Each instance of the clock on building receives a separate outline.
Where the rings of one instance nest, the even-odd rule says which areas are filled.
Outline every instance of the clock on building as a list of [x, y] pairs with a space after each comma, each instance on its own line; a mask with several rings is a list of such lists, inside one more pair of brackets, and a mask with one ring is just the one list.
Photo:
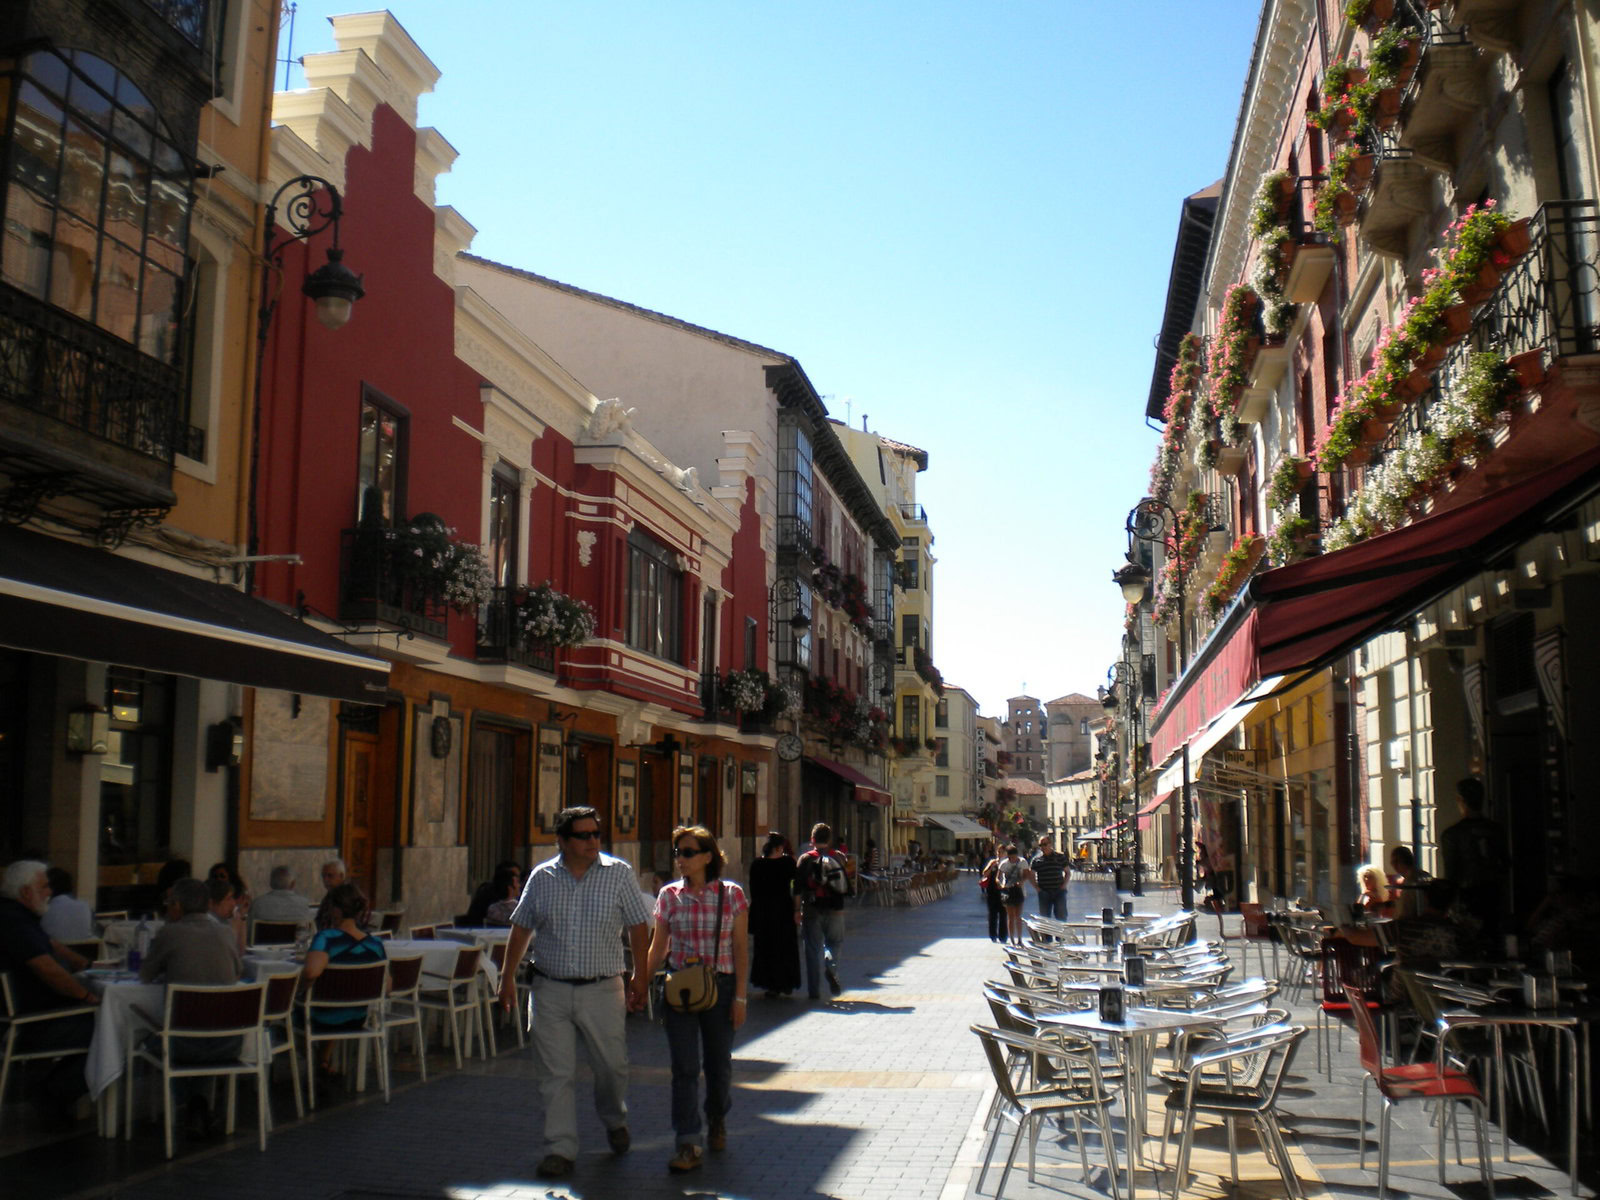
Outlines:
[[777, 740], [776, 749], [779, 759], [785, 762], [792, 762], [798, 760], [802, 755], [804, 747], [801, 738], [793, 733], [785, 733]]

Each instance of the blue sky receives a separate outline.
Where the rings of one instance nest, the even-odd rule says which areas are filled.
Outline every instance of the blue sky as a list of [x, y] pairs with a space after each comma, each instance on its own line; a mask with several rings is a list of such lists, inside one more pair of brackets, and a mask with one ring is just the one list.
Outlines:
[[[838, 417], [927, 449], [931, 463], [918, 488], [936, 538], [934, 657], [944, 676], [999, 716], [1009, 695], [1093, 692], [1117, 651], [1122, 603], [1108, 575], [1123, 555], [1125, 513], [1142, 494], [1157, 435], [1142, 422], [1181, 199], [1224, 174], [1259, 11], [1253, 0], [919, 0], [915, 3], [396, 0], [388, 7], [443, 73], [420, 112], [461, 154], [438, 194], [478, 228], [475, 252], [794, 354]], [[294, 26], [294, 55], [334, 48], [326, 17], [361, 5], [300, 0]]]

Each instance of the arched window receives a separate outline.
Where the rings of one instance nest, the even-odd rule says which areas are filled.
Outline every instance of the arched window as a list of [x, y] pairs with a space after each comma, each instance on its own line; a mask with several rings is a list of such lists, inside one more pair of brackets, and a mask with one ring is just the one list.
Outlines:
[[6, 118], [5, 235], [0, 248], [0, 278], [16, 288], [95, 325], [165, 364], [177, 364], [181, 349], [182, 300], [191, 195], [191, 170], [148, 99], [112, 65], [81, 50], [41, 50], [24, 57], [0, 83], [0, 110]]

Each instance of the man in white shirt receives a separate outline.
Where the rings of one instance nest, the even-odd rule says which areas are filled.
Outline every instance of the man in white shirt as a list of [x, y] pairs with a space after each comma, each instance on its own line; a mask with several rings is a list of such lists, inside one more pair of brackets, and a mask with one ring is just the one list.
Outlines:
[[310, 923], [315, 915], [311, 904], [295, 890], [297, 879], [288, 865], [278, 865], [271, 870], [269, 881], [271, 890], [253, 900], [250, 909], [250, 918], [255, 921]]
[[48, 936], [61, 943], [88, 940], [97, 936], [92, 910], [89, 905], [74, 895], [74, 883], [72, 875], [62, 868], [50, 867], [46, 873], [48, 883], [52, 893], [48, 907], [41, 920], [41, 925]]

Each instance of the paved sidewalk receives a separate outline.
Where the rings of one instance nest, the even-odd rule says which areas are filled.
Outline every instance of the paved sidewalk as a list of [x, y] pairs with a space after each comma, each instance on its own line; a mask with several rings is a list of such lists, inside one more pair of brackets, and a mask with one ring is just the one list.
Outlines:
[[[243, 1136], [164, 1165], [149, 1126], [129, 1149], [85, 1135], [0, 1160], [0, 1196], [88, 1196], [335, 1200], [573, 1198], [776, 1200], [817, 1195], [848, 1200], [963, 1200], [971, 1196], [982, 1154], [989, 1080], [982, 1055], [967, 1026], [989, 1020], [979, 985], [1000, 975], [1001, 950], [986, 939], [983, 908], [971, 875], [961, 876], [954, 897], [917, 908], [852, 910], [843, 960], [844, 995], [832, 1004], [755, 998], [735, 1049], [735, 1106], [729, 1121], [729, 1149], [689, 1176], [669, 1176], [664, 1165], [674, 1146], [668, 1119], [668, 1069], [664, 1034], [641, 1017], [630, 1021], [633, 1151], [620, 1159], [607, 1154], [586, 1081], [579, 1083], [582, 1154], [575, 1175], [556, 1185], [535, 1180], [540, 1116], [531, 1057], [515, 1050], [456, 1073], [446, 1057], [431, 1056], [429, 1084], [402, 1082], [390, 1105], [368, 1097], [296, 1123], [286, 1092], [274, 1104], [281, 1121], [264, 1155], [255, 1148], [252, 1105], [242, 1102]], [[1372, 1197], [1377, 1178], [1354, 1165], [1360, 1077], [1348, 1032], [1330, 1083], [1315, 1074], [1309, 1038], [1283, 1097], [1292, 1156], [1311, 1196]], [[1397, 1111], [1391, 1191], [1430, 1198], [1478, 1193], [1469, 1129], [1467, 1167], [1451, 1164], [1442, 1189], [1432, 1161], [1434, 1136], [1419, 1105]], [[1109, 1196], [1105, 1172], [1082, 1183], [1075, 1142], [1051, 1130], [1040, 1140], [1038, 1183], [1027, 1181], [1025, 1149], [1005, 1200]], [[1513, 1144], [1513, 1162], [1495, 1162], [1500, 1196], [1569, 1195], [1562, 1172]], [[1219, 1175], [1228, 1171], [1225, 1139], [1213, 1132], [1199, 1141], [1188, 1196], [1220, 1196]], [[1283, 1187], [1247, 1132], [1240, 1133], [1240, 1196], [1277, 1197]], [[1107, 882], [1077, 881], [1072, 884], [1071, 911], [1093, 912], [1116, 898]], [[1172, 895], [1147, 896], [1145, 907], [1172, 907]], [[1154, 1178], [1145, 1171], [1138, 1192], [1149, 1197]], [[992, 1198], [999, 1173], [991, 1171], [983, 1196]], [[1215, 919], [1204, 918], [1201, 934], [1215, 937]], [[1295, 1018], [1313, 1025], [1308, 1006]], [[1170, 1191], [1170, 1168], [1159, 1179]]]

